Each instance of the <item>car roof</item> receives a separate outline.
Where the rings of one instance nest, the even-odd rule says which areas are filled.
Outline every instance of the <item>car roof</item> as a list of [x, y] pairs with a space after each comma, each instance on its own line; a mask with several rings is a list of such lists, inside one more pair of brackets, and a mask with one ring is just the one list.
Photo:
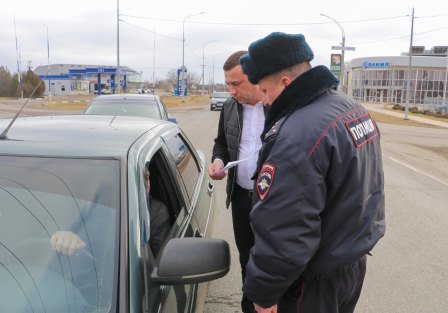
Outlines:
[[[166, 131], [177, 126], [175, 124], [161, 120], [141, 117], [119, 116], [81, 115], [61, 115], [53, 116], [19, 117], [12, 126], [7, 135], [7, 139], [0, 140], [0, 155], [29, 155], [52, 156], [83, 157], [125, 157], [129, 149], [136, 140], [145, 135], [149, 139], [157, 137], [159, 133]], [[6, 128], [12, 119], [0, 119], [0, 133]]]
[[127, 100], [125, 99], [134, 100], [157, 100], [161, 98], [157, 95], [143, 94], [114, 94], [110, 95], [101, 95], [96, 97], [91, 101], [96, 100], [102, 99], [113, 100]]

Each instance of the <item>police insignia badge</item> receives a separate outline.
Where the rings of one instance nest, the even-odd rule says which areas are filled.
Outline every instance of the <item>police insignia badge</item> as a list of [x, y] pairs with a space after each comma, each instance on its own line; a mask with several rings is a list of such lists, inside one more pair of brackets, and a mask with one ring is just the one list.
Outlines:
[[367, 113], [349, 121], [344, 124], [352, 137], [357, 148], [361, 147], [374, 138], [378, 136], [378, 131], [369, 113]]
[[275, 173], [275, 166], [273, 163], [267, 162], [268, 163], [264, 163], [258, 176], [257, 182], [256, 185], [256, 189], [260, 199], [263, 200], [266, 198], [271, 187], [274, 179]]

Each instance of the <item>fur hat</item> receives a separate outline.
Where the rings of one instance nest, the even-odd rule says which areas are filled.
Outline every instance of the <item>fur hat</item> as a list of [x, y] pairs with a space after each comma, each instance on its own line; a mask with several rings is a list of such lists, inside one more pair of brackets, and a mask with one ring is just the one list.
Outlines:
[[288, 34], [280, 32], [274, 32], [269, 35], [250, 44], [247, 54], [240, 57], [240, 63], [249, 80], [253, 84], [257, 84], [259, 80], [268, 75], [272, 74], [296, 64], [311, 61], [314, 57], [313, 52], [305, 40], [304, 34]]

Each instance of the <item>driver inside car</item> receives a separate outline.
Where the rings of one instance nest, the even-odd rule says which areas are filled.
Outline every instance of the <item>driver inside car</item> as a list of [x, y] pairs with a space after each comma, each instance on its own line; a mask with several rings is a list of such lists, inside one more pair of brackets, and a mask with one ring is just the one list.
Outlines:
[[[170, 218], [168, 209], [165, 204], [152, 196], [150, 190], [150, 172], [147, 166], [145, 169], [145, 182], [147, 194], [147, 203], [150, 216], [150, 237], [149, 244], [155, 258], [166, 240], [170, 231]], [[72, 256], [77, 251], [86, 247], [86, 243], [75, 233], [71, 231], [57, 231], [51, 236], [50, 241], [52, 249], [64, 255]]]

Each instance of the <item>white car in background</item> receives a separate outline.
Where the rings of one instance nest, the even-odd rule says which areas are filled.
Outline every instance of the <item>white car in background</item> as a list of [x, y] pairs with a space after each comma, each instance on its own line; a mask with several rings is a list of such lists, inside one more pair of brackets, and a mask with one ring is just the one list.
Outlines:
[[210, 110], [213, 111], [218, 109], [221, 110], [226, 100], [230, 97], [230, 93], [228, 92], [215, 92], [217, 91], [213, 92], [211, 99]]

